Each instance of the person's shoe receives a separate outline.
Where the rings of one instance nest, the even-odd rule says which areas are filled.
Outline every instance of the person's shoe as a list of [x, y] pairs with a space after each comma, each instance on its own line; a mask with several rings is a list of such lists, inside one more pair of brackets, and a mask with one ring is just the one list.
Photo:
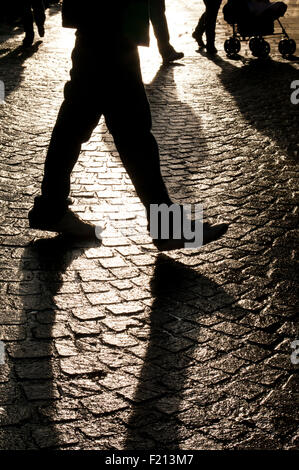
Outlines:
[[34, 229], [47, 231], [60, 233], [64, 235], [72, 238], [81, 239], [94, 239], [96, 236], [96, 227], [93, 225], [80, 219], [80, 217], [69, 209], [66, 212], [58, 221], [53, 222], [49, 221], [45, 215], [37, 211], [33, 208], [28, 214], [29, 224], [30, 228]]
[[204, 48], [205, 46], [205, 44], [202, 39], [202, 36], [194, 31], [192, 34], [192, 36], [196, 41], [199, 47], [200, 48]]
[[40, 37], [44, 37], [45, 33], [44, 25], [43, 24], [41, 25], [37, 25], [38, 32]]
[[177, 52], [171, 45], [171, 48], [166, 52], [168, 53], [163, 54], [163, 63], [165, 64], [179, 60], [183, 58], [184, 57], [184, 53], [182, 52]]
[[[223, 223], [215, 225], [211, 225], [208, 223], [203, 223], [203, 241], [201, 246], [205, 245], [218, 239], [226, 233], [228, 229], [228, 224]], [[153, 243], [159, 251], [168, 251], [180, 249], [184, 249], [186, 244], [191, 242], [187, 239], [183, 237], [179, 239], [169, 238], [171, 239], [153, 239]]]
[[34, 34], [33, 32], [31, 33], [26, 33], [25, 37], [24, 38], [22, 43], [24, 47], [28, 47], [32, 45], [34, 40]]
[[207, 44], [206, 48], [207, 54], [213, 55], [217, 54], [218, 51], [215, 46], [208, 46]]

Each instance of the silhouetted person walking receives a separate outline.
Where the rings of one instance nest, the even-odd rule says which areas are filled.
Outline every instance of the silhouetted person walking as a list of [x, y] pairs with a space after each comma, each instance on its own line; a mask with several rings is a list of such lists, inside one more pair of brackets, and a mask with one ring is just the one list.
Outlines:
[[[197, 42], [200, 48], [206, 47], [206, 49], [209, 54], [214, 54], [218, 52], [215, 46], [215, 31], [217, 18], [218, 14], [221, 4], [222, 0], [203, 0], [206, 6], [206, 10], [200, 18], [196, 27], [192, 35]], [[206, 45], [203, 41], [202, 37], [205, 32], [206, 36]]]
[[150, 0], [150, 18], [157, 41], [159, 51], [165, 63], [171, 62], [180, 59], [184, 57], [184, 52], [177, 52], [174, 48], [170, 43], [170, 38], [167, 20], [165, 11], [166, 9], [165, 4], [165, 0]]
[[[58, 232], [69, 235], [87, 238], [94, 237], [96, 227], [83, 221], [69, 209], [70, 175], [79, 155], [82, 143], [88, 141], [101, 116], [105, 117], [106, 124], [113, 138], [122, 161], [146, 210], [149, 221], [151, 204], [172, 204], [161, 175], [158, 149], [156, 141], [151, 132], [151, 114], [142, 80], [137, 45], [149, 45], [149, 21], [147, 0], [120, 0], [112, 2], [98, 2], [75, 0], [63, 1], [63, 22], [65, 26], [77, 28], [75, 47], [72, 54], [72, 62], [71, 79], [65, 84], [64, 97], [52, 135], [46, 159], [41, 195], [35, 198], [34, 206], [29, 215], [30, 228]], [[216, 226], [204, 225], [204, 244], [219, 237], [228, 229], [224, 223]], [[155, 244], [159, 249], [182, 248], [186, 240], [182, 238], [167, 245], [168, 240], [156, 239]]]
[[36, 25], [40, 37], [44, 37], [45, 31], [44, 26], [46, 17], [45, 14], [45, 8], [43, 0], [20, 0], [19, 2], [22, 19], [23, 24], [24, 28], [25, 36], [23, 43], [24, 47], [32, 45], [34, 38], [34, 21]]

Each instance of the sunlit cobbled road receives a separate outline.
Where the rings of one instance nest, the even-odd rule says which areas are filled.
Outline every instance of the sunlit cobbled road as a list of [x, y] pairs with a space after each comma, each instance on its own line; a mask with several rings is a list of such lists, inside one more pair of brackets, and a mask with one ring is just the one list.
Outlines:
[[[242, 44], [240, 60], [227, 59], [222, 44], [231, 31], [220, 15], [217, 27], [218, 56], [213, 60], [198, 52], [191, 34], [203, 6], [195, 0], [172, 0], [167, 2], [172, 44], [186, 56], [172, 67], [162, 67], [154, 38], [150, 49], [141, 49], [142, 71], [152, 109], [154, 133], [160, 145], [162, 173], [175, 202], [204, 204], [205, 217], [212, 222], [223, 221], [230, 223], [229, 232], [219, 241], [203, 248], [158, 255], [147, 233], [145, 213], [120, 162], [112, 140], [102, 120], [84, 150], [74, 171], [72, 188], [73, 208], [82, 218], [98, 224], [108, 223], [102, 245], [65, 245], [52, 234], [30, 231], [26, 215], [40, 186], [46, 150], [68, 76], [74, 33], [62, 29], [59, 9], [48, 10], [46, 38], [23, 53], [20, 46], [23, 36], [20, 30], [0, 29], [0, 78], [6, 85], [6, 105], [0, 105], [1, 126], [0, 159], [0, 299], [0, 338], [6, 349], [0, 365], [0, 449], [9, 449], [191, 449], [298, 449], [296, 410], [298, 403], [297, 356], [290, 344], [299, 339], [294, 317], [298, 311], [297, 294], [296, 244], [298, 239], [298, 105], [291, 103], [291, 83], [299, 78], [299, 64], [280, 57], [276, 40], [272, 41], [271, 59], [262, 62], [252, 58], [247, 44]], [[287, 23], [289, 35], [298, 39], [299, 1], [290, 3]], [[101, 69], [101, 55], [96, 59]]]

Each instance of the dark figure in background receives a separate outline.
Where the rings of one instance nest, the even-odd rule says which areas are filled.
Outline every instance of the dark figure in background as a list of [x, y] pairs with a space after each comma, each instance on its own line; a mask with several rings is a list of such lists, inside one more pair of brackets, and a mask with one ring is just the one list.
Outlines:
[[168, 26], [165, 11], [166, 9], [165, 4], [165, 0], [150, 0], [150, 18], [157, 41], [159, 51], [164, 63], [168, 63], [173, 61], [178, 60], [184, 57], [184, 52], [177, 52], [174, 48], [170, 43], [170, 38]]
[[[151, 113], [142, 80], [137, 45], [149, 45], [149, 28], [148, 5], [146, 0], [99, 2], [75, 0], [63, 1], [63, 25], [77, 28], [75, 48], [72, 53], [72, 61], [71, 80], [65, 84], [64, 97], [53, 132], [46, 159], [41, 191], [41, 195], [35, 198], [34, 207], [29, 213], [30, 228], [57, 232], [81, 238], [95, 238], [95, 227], [81, 219], [69, 209], [70, 178], [72, 170], [79, 157], [81, 145], [89, 140], [102, 115], [113, 138], [123, 164], [135, 187], [137, 193], [145, 207], [149, 221], [151, 204], [172, 204], [161, 175], [158, 146], [151, 130]], [[203, 243], [207, 243], [220, 237], [227, 229], [226, 223], [213, 226], [204, 223]], [[154, 243], [158, 249], [184, 248], [185, 239], [168, 240], [155, 239]]]
[[45, 16], [45, 8], [43, 0], [22, 0], [19, 2], [20, 6], [20, 10], [25, 33], [25, 37], [22, 44], [26, 47], [32, 45], [34, 40], [34, 21], [36, 25], [40, 37], [44, 37], [45, 31], [44, 26], [46, 17]]
[[[215, 46], [215, 31], [217, 18], [221, 3], [222, 0], [203, 0], [206, 6], [206, 10], [200, 18], [196, 27], [192, 35], [197, 42], [200, 48], [206, 47], [207, 52], [210, 54], [216, 54], [217, 50]], [[206, 45], [203, 41], [202, 37], [204, 32], [206, 35]]]

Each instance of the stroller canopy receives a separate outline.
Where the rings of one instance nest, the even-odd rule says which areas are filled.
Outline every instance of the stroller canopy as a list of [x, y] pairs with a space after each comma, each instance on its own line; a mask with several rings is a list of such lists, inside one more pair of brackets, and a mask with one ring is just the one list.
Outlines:
[[252, 20], [250, 21], [258, 20], [259, 22], [264, 21], [269, 22], [273, 22], [284, 15], [287, 9], [287, 5], [282, 2], [270, 2], [270, 0], [228, 0], [228, 3], [224, 6], [223, 11], [225, 21], [230, 24], [237, 24], [245, 20]]

